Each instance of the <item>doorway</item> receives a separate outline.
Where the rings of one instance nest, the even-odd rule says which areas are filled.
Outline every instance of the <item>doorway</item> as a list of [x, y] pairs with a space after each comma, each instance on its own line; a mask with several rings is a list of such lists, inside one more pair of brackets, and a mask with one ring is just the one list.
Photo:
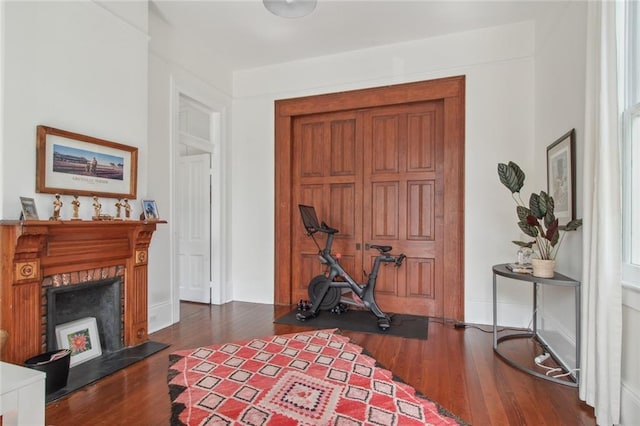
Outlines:
[[212, 185], [212, 176], [216, 173], [213, 166], [216, 142], [219, 138], [219, 120], [216, 112], [206, 105], [183, 93], [178, 93], [178, 128], [175, 163], [175, 218], [176, 228], [175, 261], [179, 300], [211, 304], [213, 300], [212, 289], [214, 274], [218, 266], [213, 255], [212, 235], [216, 230], [212, 228], [214, 208]]
[[464, 76], [437, 80], [278, 101], [276, 105], [276, 156], [278, 167], [276, 177], [276, 304], [290, 304], [306, 296], [306, 286], [310, 278], [323, 270], [315, 255], [317, 250], [305, 235], [297, 210], [297, 204], [313, 204], [327, 224], [339, 229], [334, 246], [341, 254], [341, 262], [353, 277], [361, 277], [370, 266], [373, 254], [365, 249], [370, 244], [394, 245], [394, 252], [403, 252], [408, 256], [402, 269], [386, 268], [379, 277], [375, 295], [383, 310], [464, 320], [463, 246], [464, 146]]

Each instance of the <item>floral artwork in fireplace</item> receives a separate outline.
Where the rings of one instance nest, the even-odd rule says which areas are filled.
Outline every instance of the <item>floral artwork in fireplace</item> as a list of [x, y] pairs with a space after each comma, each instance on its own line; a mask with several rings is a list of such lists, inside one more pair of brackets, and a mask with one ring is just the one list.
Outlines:
[[78, 320], [62, 324], [56, 326], [56, 333], [58, 348], [71, 350], [71, 356], [70, 365], [71, 367], [97, 357], [101, 356], [102, 352], [97, 326], [96, 317], [87, 317]]

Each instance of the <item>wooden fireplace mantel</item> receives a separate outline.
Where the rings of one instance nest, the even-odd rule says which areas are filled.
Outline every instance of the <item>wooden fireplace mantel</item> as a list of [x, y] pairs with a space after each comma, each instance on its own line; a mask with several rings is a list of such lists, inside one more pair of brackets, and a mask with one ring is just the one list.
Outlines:
[[133, 346], [147, 341], [147, 270], [148, 248], [157, 223], [167, 223], [164, 221], [0, 221], [0, 328], [8, 331], [8, 337], [0, 353], [0, 360], [19, 364], [43, 351], [42, 330], [43, 315], [41, 290], [43, 278], [54, 275], [117, 266], [124, 266], [124, 323], [123, 338], [125, 346]]

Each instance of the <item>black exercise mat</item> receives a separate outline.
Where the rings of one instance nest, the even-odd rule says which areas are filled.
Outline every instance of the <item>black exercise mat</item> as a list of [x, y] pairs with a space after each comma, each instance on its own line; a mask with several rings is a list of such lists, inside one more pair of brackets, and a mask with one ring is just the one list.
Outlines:
[[353, 309], [341, 314], [335, 314], [329, 311], [321, 311], [317, 317], [301, 322], [296, 319], [297, 310], [294, 310], [275, 320], [274, 323], [282, 324], [306, 326], [318, 329], [329, 328], [339, 328], [344, 330], [391, 335], [401, 337], [427, 340], [428, 336], [428, 317], [402, 314], [388, 314], [391, 318], [391, 325], [387, 331], [382, 331], [377, 325], [377, 318], [369, 311]]

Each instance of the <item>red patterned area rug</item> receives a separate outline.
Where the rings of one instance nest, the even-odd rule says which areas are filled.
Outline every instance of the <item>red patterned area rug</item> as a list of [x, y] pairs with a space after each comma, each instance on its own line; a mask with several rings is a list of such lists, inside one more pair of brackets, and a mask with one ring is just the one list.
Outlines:
[[435, 403], [420, 395], [410, 386], [397, 380], [390, 371], [381, 368], [372, 357], [365, 355], [362, 348], [350, 342], [347, 337], [337, 334], [335, 330], [317, 330], [313, 331], [215, 345], [177, 352], [170, 355], [169, 390], [172, 402], [172, 425], [225, 425], [230, 424], [253, 425], [454, 425], [465, 424]]

